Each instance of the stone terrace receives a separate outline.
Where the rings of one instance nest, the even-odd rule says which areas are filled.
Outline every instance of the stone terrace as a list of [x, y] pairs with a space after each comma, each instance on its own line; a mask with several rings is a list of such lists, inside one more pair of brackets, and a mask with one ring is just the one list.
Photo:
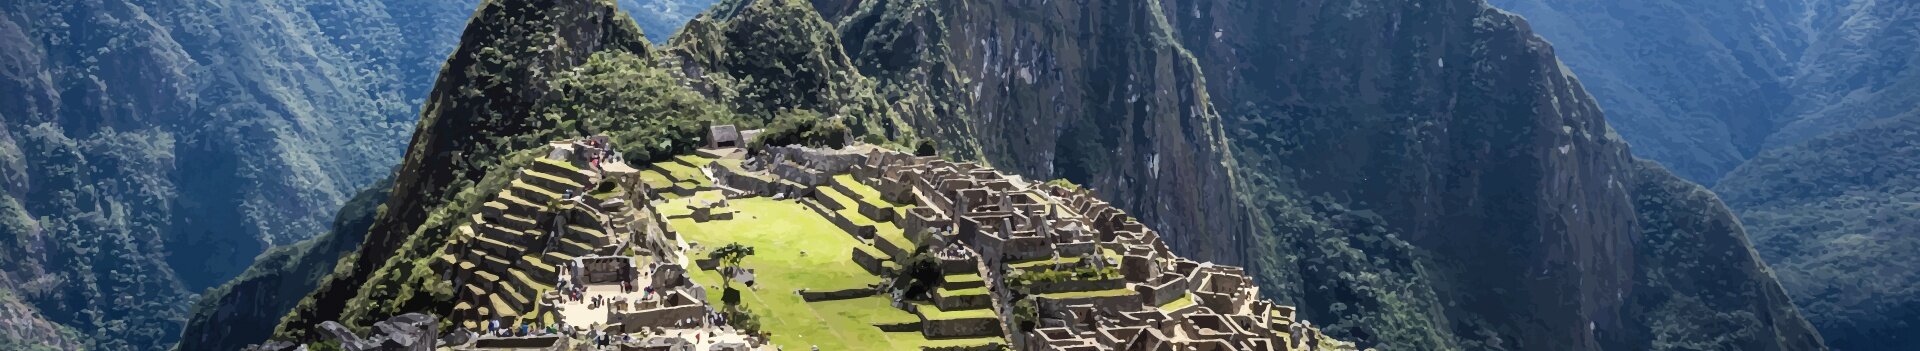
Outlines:
[[[872, 324], [889, 333], [915, 332], [930, 340], [989, 337], [1023, 350], [1301, 350], [1350, 349], [1352, 345], [1322, 337], [1318, 330], [1296, 319], [1292, 308], [1265, 300], [1242, 268], [1190, 261], [1173, 254], [1155, 231], [1085, 190], [1027, 181], [978, 164], [915, 156], [865, 145], [838, 150], [778, 146], [747, 157], [702, 163], [673, 160], [672, 165], [702, 165], [696, 172], [656, 165], [660, 173], [700, 174], [712, 177], [705, 182], [674, 177], [654, 188], [664, 200], [697, 195], [679, 184], [710, 184], [730, 198], [768, 197], [782, 201], [796, 201], [854, 241], [847, 257], [864, 272], [883, 279], [902, 279], [902, 260], [924, 249], [937, 259], [942, 280], [924, 296], [890, 295], [891, 305], [912, 314], [917, 321]], [[875, 286], [864, 289], [801, 292], [807, 301], [858, 299], [894, 292]], [[932, 347], [943, 349], [993, 348], [997, 341]], [[1031, 315], [1016, 315], [1016, 305], [1031, 303]]]

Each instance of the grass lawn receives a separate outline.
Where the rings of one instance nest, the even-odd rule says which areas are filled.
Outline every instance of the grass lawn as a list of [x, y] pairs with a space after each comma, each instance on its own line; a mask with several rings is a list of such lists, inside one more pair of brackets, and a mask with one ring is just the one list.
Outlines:
[[944, 288], [938, 288], [940, 296], [955, 296], [978, 295], [984, 295], [988, 293], [987, 287], [981, 286], [983, 287], [977, 287], [955, 290], [951, 290]]
[[935, 305], [925, 302], [912, 302], [918, 306], [917, 310], [928, 319], [933, 320], [969, 319], [980, 318], [999, 318], [991, 309], [982, 309], [951, 311], [945, 311], [941, 310]]
[[[896, 246], [909, 252], [914, 251], [916, 245], [905, 237], [904, 230], [894, 223], [890, 222], [877, 222], [859, 213], [856, 207], [848, 207], [848, 208], [834, 211], [842, 217], [847, 219], [855, 225], [874, 226], [876, 237], [880, 240], [886, 240]], [[831, 196], [835, 193], [829, 188], [822, 188]]]
[[1067, 292], [1047, 294], [1040, 294], [1039, 296], [1048, 298], [1057, 299], [1083, 298], [1088, 297], [1106, 297], [1130, 295], [1136, 294], [1135, 291], [1122, 288], [1123, 289], [1115, 289], [1077, 292]]
[[715, 159], [707, 158], [698, 155], [690, 154], [683, 155], [679, 155], [672, 157], [677, 160], [689, 164], [694, 167], [703, 167], [715, 161]]
[[831, 187], [826, 187], [816, 187], [816, 192], [829, 198], [840, 205], [844, 207], [844, 210], [857, 210], [858, 203], [848, 196]]
[[[833, 350], [917, 350], [919, 346], [956, 341], [950, 340], [929, 341], [917, 333], [886, 333], [871, 325], [877, 323], [900, 323], [918, 321], [916, 316], [889, 306], [884, 297], [806, 303], [793, 291], [803, 288], [821, 290], [850, 288], [879, 283], [879, 278], [869, 274], [853, 263], [848, 247], [862, 244], [814, 212], [795, 201], [777, 201], [767, 198], [734, 199], [731, 204], [741, 212], [732, 220], [695, 223], [688, 219], [675, 219], [668, 222], [689, 240], [710, 248], [737, 242], [755, 247], [755, 255], [744, 260], [744, 267], [755, 270], [759, 285], [756, 290], [743, 291], [743, 301], [763, 319], [763, 327], [774, 334], [773, 341], [790, 349], [806, 349], [814, 345]], [[714, 271], [689, 272], [702, 285], [717, 286], [721, 277]], [[712, 303], [718, 304], [720, 290], [708, 294]]]
[[880, 208], [903, 207], [911, 207], [911, 205], [897, 205], [884, 200], [880, 192], [868, 185], [861, 183], [854, 179], [851, 174], [842, 174], [834, 176], [834, 181], [842, 185], [852, 192], [852, 194], [847, 194], [858, 200]]
[[[655, 202], [654, 206], [659, 211], [662, 216], [669, 217], [687, 215], [693, 213], [691, 208], [697, 199], [709, 202], [717, 202], [725, 198], [724, 194], [716, 190], [706, 191], [698, 192], [689, 197], [667, 196], [671, 193], [662, 193], [664, 200]], [[730, 206], [739, 206], [739, 201], [730, 201]], [[674, 228], [681, 228], [676, 223]], [[688, 218], [687, 222], [692, 222]]]
[[679, 163], [669, 161], [655, 163], [651, 166], [679, 181], [691, 181], [701, 185], [710, 185], [710, 180], [705, 177], [698, 169]]
[[1171, 301], [1164, 305], [1158, 307], [1160, 311], [1169, 312], [1177, 310], [1195, 304], [1191, 294], [1184, 294], [1181, 298]]
[[672, 186], [674, 182], [665, 175], [656, 170], [648, 169], [640, 171], [641, 181], [654, 189], [664, 189]]
[[[1008, 264], [1009, 268], [1020, 269], [1031, 269], [1045, 267], [1051, 267], [1056, 261], [1050, 258], [1044, 258], [1035, 260]], [[1058, 258], [1058, 263], [1067, 264], [1077, 263], [1081, 260], [1081, 256], [1067, 256]]]
[[943, 282], [951, 283], [981, 282], [985, 280], [978, 273], [960, 273], [958, 274], [944, 275]]

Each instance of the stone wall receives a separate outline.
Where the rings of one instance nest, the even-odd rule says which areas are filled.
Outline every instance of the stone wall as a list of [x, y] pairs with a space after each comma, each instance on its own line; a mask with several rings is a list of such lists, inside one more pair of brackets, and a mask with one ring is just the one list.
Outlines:
[[921, 332], [928, 338], [954, 338], [971, 337], [992, 336], [1000, 334], [998, 319], [992, 318], [973, 318], [969, 319], [933, 320], [923, 320], [921, 324]]
[[640, 332], [643, 328], [664, 327], [671, 327], [683, 320], [703, 318], [706, 306], [698, 304], [689, 304], [680, 306], [627, 312], [618, 312], [608, 311], [608, 324], [619, 324], [621, 333], [633, 333]]
[[1003, 240], [982, 240], [983, 243], [990, 243], [998, 246], [999, 255], [1009, 261], [1025, 261], [1052, 257], [1054, 253], [1051, 243], [1046, 238], [1035, 236], [1017, 236]]
[[882, 260], [881, 260], [860, 247], [853, 247], [852, 258], [855, 263], [871, 274], [878, 275], [882, 275]]
[[937, 289], [932, 302], [942, 310], [952, 311], [990, 308], [992, 303], [990, 296], [985, 294], [948, 296], [939, 294]]
[[1160, 306], [1185, 296], [1188, 290], [1186, 280], [1180, 279], [1171, 279], [1157, 285], [1137, 284], [1134, 289], [1142, 296], [1142, 300], [1145, 305], [1152, 306]]
[[991, 343], [979, 345], [955, 346], [932, 346], [922, 347], [921, 351], [995, 351], [1002, 350], [1004, 345], [998, 342], [991, 342]]
[[830, 174], [822, 172], [817, 170], [805, 168], [792, 163], [776, 163], [770, 169], [770, 173], [782, 179], [802, 184], [809, 187], [825, 184], [830, 178]]
[[804, 301], [809, 302], [852, 299], [873, 296], [877, 293], [874, 289], [862, 287], [849, 289], [825, 291], [806, 290], [799, 292]]
[[1122, 257], [1120, 267], [1120, 272], [1128, 281], [1137, 282], [1150, 282], [1159, 277], [1160, 273], [1157, 265], [1148, 257], [1136, 255], [1127, 255]]
[[939, 264], [941, 271], [946, 274], [973, 273], [977, 272], [979, 269], [977, 264], [978, 260], [976, 256], [969, 256], [965, 258], [957, 258], [939, 257]]
[[1135, 295], [1121, 295], [1117, 296], [1083, 297], [1060, 299], [1036, 296], [1036, 302], [1043, 316], [1064, 310], [1069, 306], [1082, 305], [1091, 305], [1098, 310], [1118, 313], [1144, 310], [1144, 306], [1140, 304], [1140, 298]]
[[1093, 291], [1119, 289], [1126, 287], [1126, 282], [1116, 277], [1112, 279], [1090, 280], [1071, 280], [1055, 282], [1035, 282], [1025, 286], [1030, 294], [1044, 294], [1066, 292]]
[[1082, 256], [1096, 252], [1098, 247], [1096, 242], [1089, 241], [1082, 242], [1056, 243], [1054, 246], [1060, 256], [1066, 257], [1071, 256]]
[[[854, 205], [858, 207], [857, 212], [877, 222], [895, 222], [894, 213], [891, 207], [884, 207], [876, 206], [868, 202], [856, 200]], [[842, 188], [843, 193], [853, 194], [841, 187], [835, 188]]]
[[739, 173], [728, 167], [712, 167], [715, 177], [719, 182], [727, 187], [752, 195], [769, 195], [774, 193], [774, 187], [771, 180], [747, 174]]
[[937, 229], [943, 230], [953, 225], [953, 220], [942, 218], [934, 209], [923, 207], [917, 207], [907, 210], [907, 216], [896, 221], [908, 237], [912, 238], [923, 235], [928, 232]]
[[832, 174], [846, 173], [851, 170], [854, 165], [864, 164], [867, 159], [866, 155], [858, 153], [827, 149], [818, 149], [801, 146], [778, 146], [768, 148], [768, 153], [776, 158], [791, 161], [824, 172]]
[[638, 277], [638, 272], [631, 257], [585, 257], [577, 258], [573, 261], [583, 269], [573, 272], [575, 281], [589, 284], [616, 283], [631, 280]]
[[567, 344], [565, 339], [558, 336], [538, 336], [534, 337], [486, 337], [476, 340], [468, 350], [563, 350]]
[[[874, 240], [875, 246], [882, 252], [893, 257], [904, 257], [911, 256], [912, 252], [915, 248], [911, 247], [901, 247], [889, 240], [881, 239], [876, 237]], [[872, 228], [870, 225], [868, 228]]]
[[864, 240], [873, 240], [877, 229], [871, 225], [858, 225], [836, 212], [825, 209], [823, 205], [817, 203], [812, 206], [821, 206], [815, 210], [821, 214], [838, 227], [859, 239]]

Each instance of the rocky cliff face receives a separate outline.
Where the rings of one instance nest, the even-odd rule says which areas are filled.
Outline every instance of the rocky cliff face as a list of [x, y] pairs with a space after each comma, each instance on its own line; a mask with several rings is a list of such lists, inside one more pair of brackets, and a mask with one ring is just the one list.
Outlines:
[[1492, 4], [1528, 17], [1534, 28], [1558, 48], [1559, 57], [1577, 74], [1607, 112], [1610, 121], [1634, 147], [1636, 155], [1657, 161], [1688, 179], [1709, 185], [1766, 147], [1767, 139], [1780, 128], [1773, 119], [1794, 102], [1789, 85], [1800, 57], [1810, 44], [1799, 14], [1806, 5], [1796, 1], [1749, 0], [1702, 2], [1654, 0], [1596, 1], [1493, 0]]
[[7, 210], [0, 286], [51, 322], [68, 326], [83, 335], [82, 346], [113, 349], [165, 348], [177, 334], [189, 294], [233, 277], [268, 246], [286, 244], [321, 233], [329, 216], [355, 190], [376, 180], [398, 156], [400, 138], [430, 75], [452, 42], [449, 36], [462, 14], [442, 15], [444, 2], [316, 1], [11, 1], [0, 5], [0, 95], [0, 175]]
[[[1916, 59], [1915, 5], [1905, 2], [1820, 0], [1689, 2], [1645, 1], [1494, 1], [1530, 17], [1594, 91], [1636, 150], [1699, 182], [1720, 179], [1716, 189], [1741, 216], [1762, 256], [1780, 270], [1780, 279], [1835, 348], [1843, 349], [1901, 349], [1909, 347], [1898, 329], [1884, 326], [1913, 324], [1912, 308], [1884, 308], [1905, 305], [1911, 280], [1900, 274], [1882, 274], [1918, 264], [1911, 256], [1880, 253], [1904, 240], [1878, 232], [1904, 224], [1902, 178], [1873, 174], [1905, 170], [1911, 157], [1898, 139], [1910, 126], [1920, 80], [1911, 63]], [[1734, 133], [1737, 154], [1701, 151], [1723, 148], [1722, 131], [1750, 130], [1744, 138]], [[1729, 169], [1722, 154], [1739, 156]], [[1861, 238], [1880, 238], [1873, 245], [1861, 245]]]
[[862, 71], [876, 79], [887, 98], [914, 104], [900, 113], [918, 131], [941, 142], [943, 152], [982, 159], [1012, 173], [1039, 179], [1065, 178], [1092, 187], [1098, 194], [1162, 230], [1170, 243], [1210, 261], [1238, 263], [1237, 240], [1248, 231], [1232, 198], [1234, 180], [1227, 168], [1231, 160], [1217, 114], [1209, 102], [1204, 77], [1192, 56], [1175, 41], [1155, 2], [1092, 1], [995, 2], [935, 1], [867, 1], [849, 5], [827, 3], [832, 8], [857, 7], [839, 20], [842, 40]]
[[[1361, 306], [1308, 311], [1318, 320], [1348, 320], [1354, 311], [1373, 311], [1393, 322], [1343, 324], [1355, 337], [1396, 343], [1413, 348], [1532, 349], [1546, 347], [1577, 349], [1633, 349], [1681, 347], [1646, 335], [1649, 315], [1630, 312], [1644, 306], [1630, 298], [1634, 293], [1743, 294], [1735, 291], [1674, 290], [1635, 272], [1666, 267], [1653, 257], [1716, 257], [1713, 263], [1745, 272], [1764, 272], [1763, 266], [1736, 240], [1727, 245], [1655, 253], [1640, 244], [1645, 231], [1656, 230], [1640, 216], [1712, 207], [1669, 209], [1635, 205], [1634, 181], [1666, 182], [1657, 176], [1641, 174], [1625, 143], [1612, 131], [1597, 104], [1522, 20], [1477, 1], [1351, 3], [1314, 1], [1238, 2], [1167, 1], [1163, 10], [1208, 75], [1208, 87], [1225, 120], [1249, 192], [1273, 192], [1252, 201], [1267, 214], [1269, 229], [1258, 233], [1253, 248], [1281, 248], [1281, 252], [1248, 252], [1249, 257], [1270, 256], [1253, 265], [1270, 276], [1299, 279], [1275, 290], [1340, 304], [1305, 303], [1301, 306]], [[1365, 248], [1364, 240], [1330, 237], [1289, 222], [1353, 211], [1380, 219], [1365, 237], [1409, 244], [1412, 256], [1389, 248], [1344, 258], [1285, 248], [1325, 248], [1331, 240]], [[1818, 348], [1818, 339], [1793, 312], [1778, 318], [1761, 318], [1768, 331], [1717, 344], [1758, 349]], [[1313, 288], [1325, 281], [1346, 284], [1368, 278], [1329, 277], [1313, 271], [1352, 266], [1373, 266], [1398, 288]], [[1728, 313], [1770, 314], [1793, 305], [1781, 299], [1712, 307]], [[1768, 273], [1725, 276], [1753, 290], [1776, 285]], [[1289, 206], [1290, 199], [1317, 198], [1343, 206]], [[1740, 238], [1741, 234], [1683, 232], [1720, 238]], [[1382, 255], [1388, 264], [1364, 263], [1369, 255]]]

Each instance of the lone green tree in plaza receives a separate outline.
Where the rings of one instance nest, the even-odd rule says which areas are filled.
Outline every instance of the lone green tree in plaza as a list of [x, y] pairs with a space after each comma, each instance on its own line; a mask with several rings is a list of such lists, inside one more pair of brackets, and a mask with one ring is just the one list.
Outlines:
[[727, 277], [725, 284], [730, 287], [731, 279], [734, 273], [738, 272], [740, 266], [742, 262], [746, 257], [754, 255], [754, 247], [744, 245], [737, 243], [731, 243], [709, 253], [708, 258], [719, 260], [723, 267], [722, 274]]
[[722, 301], [729, 309], [738, 304], [740, 300], [739, 291], [731, 287], [734, 274], [739, 271], [739, 266], [746, 257], [754, 254], [754, 247], [743, 245], [736, 242], [716, 249], [708, 254], [709, 259], [719, 260], [722, 265], [722, 274], [723, 286]]

